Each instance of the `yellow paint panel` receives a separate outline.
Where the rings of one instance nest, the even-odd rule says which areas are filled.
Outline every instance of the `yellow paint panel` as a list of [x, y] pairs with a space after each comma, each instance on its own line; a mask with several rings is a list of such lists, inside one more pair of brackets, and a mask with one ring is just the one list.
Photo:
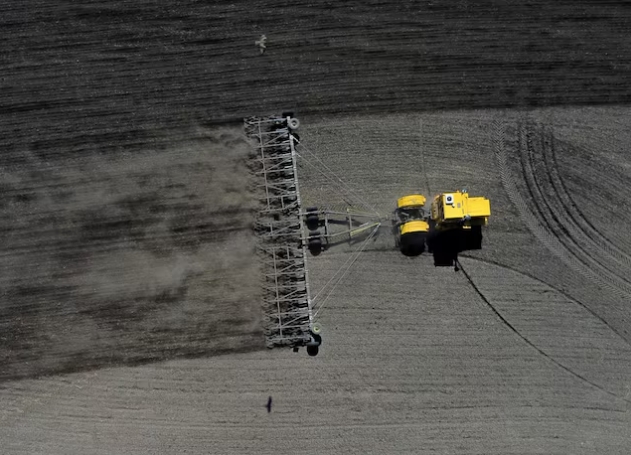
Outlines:
[[404, 224], [400, 227], [401, 236], [408, 233], [423, 232], [429, 232], [429, 224], [424, 221], [411, 221]]
[[[444, 210], [443, 220], [462, 220], [467, 214], [473, 219], [478, 218], [486, 218], [490, 216], [490, 201], [483, 197], [469, 197], [468, 193], [453, 192], [455, 193], [445, 193], [441, 195], [441, 200]], [[448, 197], [451, 197], [452, 204], [447, 204]]]
[[483, 197], [472, 197], [468, 198], [467, 209], [468, 214], [473, 218], [489, 217], [491, 213], [490, 208], [490, 201]]
[[409, 195], [398, 199], [397, 204], [398, 208], [414, 206], [425, 206], [426, 198], [422, 195], [414, 194], [416, 195]]

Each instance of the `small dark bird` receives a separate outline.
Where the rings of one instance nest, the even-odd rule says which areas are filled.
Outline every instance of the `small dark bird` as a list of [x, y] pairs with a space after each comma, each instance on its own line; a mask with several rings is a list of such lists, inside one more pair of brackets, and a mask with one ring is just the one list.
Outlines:
[[272, 412], [271, 411], [272, 403], [272, 398], [273, 397], [269, 396], [268, 401], [266, 406], [267, 408], [268, 413]]

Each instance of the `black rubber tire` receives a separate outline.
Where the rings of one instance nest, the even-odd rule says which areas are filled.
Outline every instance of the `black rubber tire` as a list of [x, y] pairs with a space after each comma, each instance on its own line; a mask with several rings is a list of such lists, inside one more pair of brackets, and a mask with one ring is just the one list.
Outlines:
[[305, 223], [307, 227], [310, 231], [316, 231], [317, 233], [317, 230], [320, 224], [319, 218], [317, 214], [308, 214], [306, 217]]
[[313, 357], [318, 355], [319, 349], [319, 347], [317, 346], [307, 346], [307, 351], [308, 355]]
[[425, 250], [425, 245], [427, 234], [425, 233], [409, 233], [401, 236], [399, 240], [399, 247], [401, 252], [406, 256], [412, 257], [421, 255]]
[[322, 251], [322, 241], [320, 237], [319, 236], [317, 237], [310, 237], [308, 240], [308, 248], [310, 252], [313, 256], [315, 256], [319, 255]]

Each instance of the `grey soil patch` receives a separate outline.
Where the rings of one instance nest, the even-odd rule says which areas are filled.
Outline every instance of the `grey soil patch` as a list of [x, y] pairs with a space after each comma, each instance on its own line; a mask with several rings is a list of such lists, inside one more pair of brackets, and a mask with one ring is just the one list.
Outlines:
[[246, 160], [250, 145], [237, 128], [191, 129], [186, 140], [172, 140], [156, 137], [152, 146], [126, 153], [102, 155], [97, 152], [71, 156], [41, 154], [31, 151], [3, 156], [0, 165], [3, 184], [4, 205], [0, 209], [0, 227], [6, 240], [0, 250], [0, 285], [3, 293], [0, 305], [0, 379], [29, 376], [89, 368], [120, 362], [138, 362], [263, 347], [258, 299], [260, 278], [251, 226], [257, 201], [251, 196]]
[[[302, 454], [317, 452], [413, 453], [426, 452], [462, 454], [553, 453], [628, 453], [630, 445], [629, 378], [626, 307], [585, 276], [570, 269], [534, 235], [519, 211], [533, 208], [514, 206], [503, 184], [497, 158], [497, 121], [513, 126], [523, 113], [507, 111], [477, 111], [386, 117], [301, 118], [301, 141], [381, 213], [389, 212], [400, 193], [412, 190], [431, 192], [463, 187], [491, 198], [493, 215], [481, 251], [472, 252], [484, 262], [463, 258], [463, 264], [484, 295], [521, 336], [517, 336], [488, 307], [463, 276], [448, 268], [434, 268], [431, 257], [406, 258], [396, 251], [391, 236], [383, 235], [360, 257], [320, 312], [324, 341], [320, 354], [314, 358], [284, 350], [244, 353], [207, 359], [179, 360], [129, 368], [111, 368], [44, 379], [5, 382], [0, 389], [0, 440], [7, 441], [8, 453], [86, 453], [145, 453], [152, 452]], [[339, 190], [304, 166], [302, 191], [308, 204], [343, 206]], [[337, 248], [308, 260], [315, 293], [350, 256], [346, 248]], [[563, 140], [568, 141], [568, 124], [586, 124], [601, 111], [554, 110], [554, 131], [564, 131]], [[518, 151], [508, 139], [504, 151], [510, 165], [520, 166]], [[558, 179], [567, 180], [566, 158], [558, 148]], [[513, 188], [524, 199], [522, 182], [510, 167]], [[596, 197], [607, 182], [589, 182]], [[601, 149], [589, 146], [586, 155], [598, 160]], [[275, 404], [269, 415], [264, 406], [271, 394]], [[569, 143], [582, 143], [580, 128]], [[595, 225], [592, 212], [585, 210], [584, 217]], [[609, 226], [622, 232], [623, 223]], [[544, 117], [550, 111], [532, 113]]]
[[[493, 217], [478, 258], [520, 272], [514, 274], [489, 266], [469, 269], [482, 290], [520, 332], [556, 360], [619, 396], [630, 397], [628, 351], [612, 333], [631, 339], [628, 299], [567, 266], [564, 256], [576, 252], [602, 273], [631, 254], [627, 194], [629, 172], [629, 108], [577, 108], [529, 113], [537, 125], [552, 128], [556, 149], [533, 149], [536, 168], [554, 156], [553, 181], [539, 180], [543, 195], [562, 183], [568, 191], [551, 208], [570, 203], [571, 233], [585, 250], [567, 242], [552, 252], [533, 232], [542, 220], [527, 216], [542, 199], [515, 206], [498, 171], [497, 146], [503, 143], [511, 187], [523, 201], [526, 189], [512, 128], [524, 114], [510, 111], [442, 112], [450, 109], [631, 102], [629, 36], [630, 10], [625, 2], [533, 1], [519, 3], [484, 0], [473, 2], [291, 2], [280, 8], [263, 1], [161, 2], [154, 0], [81, 4], [64, 0], [56, 2], [7, 2], [0, 18], [3, 40], [0, 135], [0, 333], [1, 375], [19, 377], [76, 366], [101, 365], [139, 355], [147, 359], [263, 346], [256, 290], [249, 288], [255, 263], [242, 215], [213, 201], [212, 181], [232, 185], [216, 175], [190, 140], [205, 135], [187, 127], [292, 109], [300, 116], [302, 141], [384, 214], [403, 191], [435, 192], [463, 187], [491, 198]], [[0, 383], [0, 439], [3, 453], [216, 453], [229, 454], [394, 453], [575, 454], [630, 453], [631, 441], [629, 404], [574, 378], [518, 338], [481, 301], [461, 275], [400, 256], [386, 236], [373, 250], [362, 255], [321, 313], [325, 342], [318, 358], [276, 350], [110, 369]], [[314, 284], [323, 283], [349, 256], [340, 249], [312, 260]], [[336, 191], [305, 174], [305, 199], [345, 205]], [[269, 49], [261, 56], [253, 41], [265, 32]], [[237, 144], [207, 137], [204, 141], [231, 151]], [[507, 124], [505, 141], [497, 140], [497, 121]], [[274, 411], [268, 415], [264, 405], [270, 393], [274, 398]], [[233, 194], [218, 193], [242, 202], [241, 183]]]

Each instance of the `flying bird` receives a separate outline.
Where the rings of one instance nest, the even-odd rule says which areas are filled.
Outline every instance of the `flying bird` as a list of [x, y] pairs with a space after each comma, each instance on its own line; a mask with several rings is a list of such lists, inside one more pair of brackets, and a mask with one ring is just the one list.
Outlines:
[[271, 412], [272, 402], [272, 398], [273, 397], [269, 396], [268, 401], [266, 407], [269, 414]]
[[255, 40], [255, 45], [259, 46], [260, 52], [262, 55], [265, 51], [266, 47], [266, 39], [267, 41], [266, 35], [261, 35], [260, 39], [256, 41]]

